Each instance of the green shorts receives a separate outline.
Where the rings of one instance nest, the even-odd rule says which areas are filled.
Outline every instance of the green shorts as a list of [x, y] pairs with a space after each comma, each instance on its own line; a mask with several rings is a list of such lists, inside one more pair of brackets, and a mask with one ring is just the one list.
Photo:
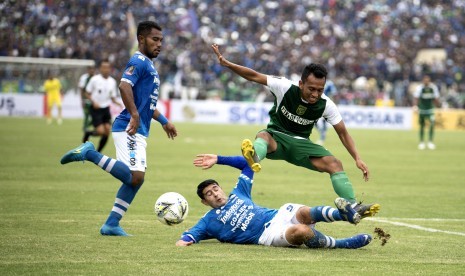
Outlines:
[[307, 139], [297, 136], [293, 136], [272, 130], [268, 129], [260, 131], [265, 131], [269, 133], [274, 139], [277, 143], [277, 151], [270, 153], [268, 153], [266, 157], [273, 160], [284, 160], [292, 164], [310, 169], [311, 170], [318, 171], [311, 163], [309, 159], [312, 157], [317, 157], [332, 156], [332, 154], [326, 149], [320, 145], [314, 143]]
[[419, 124], [422, 125], [424, 124], [427, 119], [430, 123], [434, 123], [435, 119], [434, 113], [432, 114], [420, 114], [419, 117]]

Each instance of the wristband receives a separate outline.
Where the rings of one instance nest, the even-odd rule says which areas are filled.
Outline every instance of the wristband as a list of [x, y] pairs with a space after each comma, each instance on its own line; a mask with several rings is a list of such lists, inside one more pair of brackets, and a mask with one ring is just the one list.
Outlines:
[[167, 124], [168, 123], [168, 119], [162, 114], [160, 113], [157, 119], [156, 119], [162, 126]]

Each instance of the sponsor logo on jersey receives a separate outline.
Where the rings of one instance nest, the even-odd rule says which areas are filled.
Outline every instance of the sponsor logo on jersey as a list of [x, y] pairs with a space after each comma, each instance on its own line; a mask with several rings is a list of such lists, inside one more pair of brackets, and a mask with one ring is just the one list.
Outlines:
[[309, 120], [296, 115], [289, 112], [285, 107], [286, 106], [282, 106], [280, 109], [281, 112], [283, 116], [285, 116], [287, 119], [300, 125], [309, 125], [314, 123], [316, 121], [312, 120]]
[[306, 112], [307, 108], [307, 107], [300, 105], [299, 105], [296, 111], [296, 112], [298, 115], [302, 115]]
[[127, 75], [132, 75], [135, 70], [135, 66], [131, 66], [123, 73]]

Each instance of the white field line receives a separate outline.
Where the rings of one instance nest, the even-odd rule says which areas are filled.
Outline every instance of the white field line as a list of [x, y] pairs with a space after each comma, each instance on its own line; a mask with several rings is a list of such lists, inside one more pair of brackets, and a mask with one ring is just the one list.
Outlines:
[[369, 219], [378, 219], [391, 220], [410, 221], [427, 221], [446, 222], [465, 222], [465, 219], [457, 219], [439, 218], [406, 218], [388, 217], [380, 217], [376, 216], [375, 218], [366, 218]]
[[[423, 231], [431, 232], [435, 232], [449, 234], [454, 235], [465, 236], [465, 233], [461, 232], [448, 231], [431, 228], [424, 227], [419, 225], [406, 223], [403, 222], [393, 221], [381, 218], [366, 218], [366, 220], [369, 220], [378, 222], [391, 224], [393, 225], [406, 227]], [[428, 220], [432, 220], [430, 219], [425, 219], [425, 221]], [[458, 220], [461, 221], [463, 220]]]

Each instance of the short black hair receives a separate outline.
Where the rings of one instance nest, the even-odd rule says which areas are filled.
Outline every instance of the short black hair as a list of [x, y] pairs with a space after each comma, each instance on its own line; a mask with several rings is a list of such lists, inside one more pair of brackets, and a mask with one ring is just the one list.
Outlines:
[[143, 21], [138, 24], [137, 31], [137, 38], [139, 35], [146, 36], [152, 31], [153, 27], [154, 28], [160, 31], [162, 31], [162, 30], [161, 26], [157, 23], [153, 21]]
[[324, 65], [315, 63], [311, 63], [304, 68], [301, 78], [302, 82], [305, 82], [309, 75], [313, 74], [315, 77], [321, 79], [321, 78], [325, 78], [326, 79], [328, 73], [327, 70]]
[[204, 198], [203, 190], [207, 187], [212, 184], [215, 184], [219, 186], [217, 182], [218, 181], [216, 181], [212, 179], [208, 179], [203, 181], [197, 186], [197, 194], [201, 199], [205, 199]]

